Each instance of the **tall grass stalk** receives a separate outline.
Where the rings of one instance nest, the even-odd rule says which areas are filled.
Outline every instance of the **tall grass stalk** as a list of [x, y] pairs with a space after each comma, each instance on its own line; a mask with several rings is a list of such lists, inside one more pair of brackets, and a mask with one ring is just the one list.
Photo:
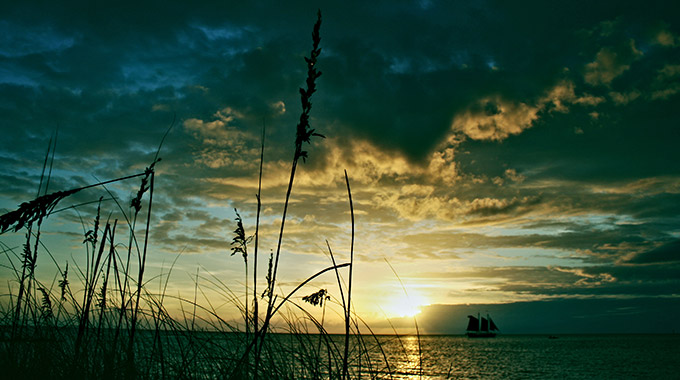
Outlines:
[[109, 280], [112, 262], [115, 258], [115, 234], [118, 220], [116, 219], [111, 229], [109, 241], [109, 251], [106, 260], [107, 261], [106, 268], [103, 274], [103, 283], [99, 295], [99, 300], [97, 305], [100, 310], [97, 327], [97, 342], [96, 346], [99, 346], [102, 328], [104, 325], [105, 314], [107, 309], [107, 303]]
[[347, 304], [345, 310], [345, 345], [343, 363], [343, 379], [347, 379], [349, 375], [348, 372], [348, 357], [350, 328], [351, 308], [352, 281], [352, 277], [354, 250], [354, 240], [355, 226], [354, 211], [349, 179], [345, 169], [344, 173], [347, 187], [351, 218], [351, 235], [350, 256], [349, 275], [347, 295]]
[[[107, 223], [102, 237], [99, 243], [99, 249], [95, 250], [97, 242], [97, 233], [95, 232], [89, 236], [92, 240], [86, 240], [87, 243], [91, 243], [93, 247], [91, 263], [86, 269], [85, 284], [85, 289], [83, 297], [83, 304], [78, 327], [78, 332], [75, 345], [75, 353], [76, 361], [79, 361], [81, 353], [81, 346], [84, 335], [89, 323], [89, 315], [97, 284], [99, 277], [99, 265], [104, 251], [105, 245], [110, 229], [110, 224]], [[95, 225], [95, 231], [96, 231], [99, 218], [99, 208]], [[97, 252], [95, 258], [95, 251]]]
[[[30, 249], [31, 244], [30, 239], [32, 231], [32, 222], [29, 222], [29, 228], [27, 228], [27, 235], [22, 268], [22, 275], [19, 292], [17, 299], [17, 317], [15, 321], [19, 321], [21, 310], [21, 304], [25, 287], [26, 294], [30, 296], [31, 290], [31, 286], [35, 279], [34, 274], [37, 261], [38, 248], [40, 239], [40, 230], [44, 216], [41, 213], [37, 220], [37, 228], [35, 234], [35, 241], [32, 253]], [[42, 185], [45, 178], [45, 172], [50, 154], [52, 155], [52, 163], [54, 157], [53, 140], [56, 148], [56, 136], [52, 135], [49, 141], [41, 173], [40, 180], [36, 197], [39, 198], [42, 190]], [[30, 302], [25, 302], [24, 305], [26, 312], [24, 312], [24, 320], [27, 315], [30, 306]], [[43, 194], [46, 195], [49, 183], [49, 176], [51, 173], [51, 163], [50, 169]], [[25, 323], [21, 321], [21, 326]]]
[[[32, 224], [33, 220], [29, 220], [26, 237], [26, 241], [23, 252], [22, 269], [19, 292], [17, 297], [16, 312], [12, 332], [12, 337], [14, 338], [21, 316], [22, 301], [24, 297], [24, 292], [30, 294], [31, 283], [34, 277], [34, 271], [37, 259], [37, 254], [38, 244], [40, 237], [40, 228], [44, 216], [41, 212], [37, 219], [37, 230], [35, 234], [35, 244], [32, 253], [30, 249], [31, 245], [30, 239], [32, 232]], [[50, 137], [42, 169], [38, 188], [36, 198], [40, 198], [41, 194], [43, 181], [45, 177], [45, 172], [50, 154], [52, 152], [52, 161], [54, 156], [53, 139], [56, 148], [56, 139], [54, 135]], [[2, 223], [0, 218], [0, 225], [3, 233], [6, 229], [6, 222]], [[15, 231], [17, 231], [22, 223], [19, 218]], [[48, 194], [47, 193], [48, 182], [45, 187], [44, 195]], [[28, 307], [29, 303], [27, 301], [23, 307]]]
[[[50, 154], [51, 150], [52, 152], [52, 159], [54, 156], [54, 152], [52, 149], [53, 138], [56, 136], [52, 135], [48, 143], [48, 147], [46, 152], [42, 170], [41, 173], [40, 180], [36, 197], [40, 197], [42, 188], [43, 181], [45, 177], [45, 172]], [[46, 184], [46, 188], [44, 192], [46, 195], [47, 191], [48, 184]], [[56, 144], [56, 138], [55, 140], [55, 146]]]
[[237, 209], [234, 209], [236, 216], [236, 227], [233, 232], [234, 236], [231, 243], [232, 246], [231, 251], [232, 251], [231, 256], [235, 255], [236, 253], [240, 253], [244, 261], [245, 269], [245, 291], [244, 306], [245, 310], [244, 315], [246, 338], [249, 336], [249, 330], [250, 320], [248, 304], [249, 302], [248, 279], [248, 251], [247, 247], [249, 242], [252, 240], [253, 236], [246, 236], [245, 230], [242, 219]]
[[[263, 164], [264, 160], [265, 136], [266, 125], [263, 119], [261, 142], [260, 159], [258, 178], [258, 191], [256, 195], [257, 203], [254, 243], [253, 278], [253, 331], [257, 334], [259, 326], [259, 309], [257, 285], [257, 272], [259, 241], [259, 229], [262, 201], [261, 203], [262, 184]], [[254, 342], [255, 346], [253, 351], [258, 352], [258, 341], [255, 337]], [[255, 369], [259, 368], [259, 357], [256, 355], [255, 362]], [[254, 378], [258, 379], [258, 371], [254, 370]]]
[[[306, 161], [308, 154], [302, 147], [314, 137], [323, 137], [310, 127], [311, 98], [316, 89], [316, 79], [322, 74], [315, 68], [319, 54], [321, 15], [319, 11], [312, 33], [312, 48], [307, 63], [306, 87], [300, 89], [302, 110], [296, 132], [295, 147], [275, 251], [271, 251], [265, 292], [258, 288], [258, 259], [262, 202], [262, 182], [266, 129], [263, 121], [258, 182], [251, 289], [247, 256], [248, 238], [238, 211], [234, 252], [243, 253], [245, 268], [245, 294], [228, 289], [227, 281], [202, 268], [190, 276], [194, 282], [193, 297], [168, 294], [170, 275], [179, 255], [175, 258], [169, 272], [153, 278], [147, 271], [147, 256], [152, 254], [150, 243], [152, 214], [154, 195], [155, 165], [160, 160], [157, 152], [151, 164], [143, 172], [66, 191], [47, 193], [56, 144], [56, 133], [50, 141], [42, 175], [37, 197], [0, 217], [0, 233], [26, 231], [26, 241], [19, 249], [0, 244], [15, 278], [8, 291], [9, 306], [0, 305], [0, 321], [11, 327], [11, 339], [0, 338], [0, 365], [8, 376], [19, 375], [28, 378], [128, 378], [151, 379], [182, 378], [296, 378], [324, 379], [383, 378], [384, 367], [392, 378], [392, 369], [381, 341], [352, 306], [355, 233], [355, 216], [349, 174], [344, 172], [351, 218], [351, 237], [348, 263], [337, 263], [330, 245], [326, 240], [332, 265], [318, 271], [286, 292], [275, 293], [286, 219], [299, 160]], [[75, 210], [83, 225], [86, 255], [71, 260], [71, 278], [68, 261], [63, 271], [40, 238], [42, 225], [50, 215], [63, 210]], [[128, 231], [127, 245], [115, 243], [118, 220], [106, 215], [103, 199], [57, 209], [56, 205], [75, 193], [98, 186], [103, 187], [124, 218]], [[122, 206], [106, 184], [140, 178], [142, 183], [128, 207]], [[301, 290], [331, 271], [335, 272], [339, 295], [334, 297], [325, 289], [306, 297], [299, 297]], [[38, 253], [50, 255], [58, 271], [50, 285], [41, 283], [34, 272]], [[327, 330], [327, 316], [334, 312], [344, 323], [344, 335], [332, 335]], [[223, 300], [245, 316], [245, 335], [241, 324], [222, 315]], [[79, 209], [82, 205], [94, 210], [92, 203], [98, 203], [92, 229], [84, 227], [93, 220], [81, 217]], [[320, 320], [302, 306], [303, 301], [322, 308]], [[181, 312], [171, 314], [166, 306], [175, 303]], [[385, 366], [370, 353], [380, 350]], [[348, 268], [347, 284], [343, 283], [340, 271]], [[157, 292], [151, 292], [149, 284], [159, 280]], [[272, 324], [274, 316], [280, 317], [283, 325]], [[267, 301], [266, 312], [260, 312], [259, 304]], [[372, 338], [361, 335], [360, 329], [370, 332]], [[269, 335], [284, 330], [289, 334]], [[140, 226], [145, 215], [145, 227]]]
[[[137, 258], [139, 266], [137, 284], [136, 298], [130, 324], [130, 329], [127, 354], [130, 366], [134, 364], [134, 354], [133, 347], [137, 325], [137, 321], [141, 294], [145, 269], [151, 218], [154, 187], [154, 180], [155, 176], [154, 167], [157, 161], [154, 161], [149, 168], [145, 170], [146, 175], [142, 180], [142, 184], [137, 197], [133, 199], [133, 205], [138, 211], [141, 206], [141, 201], [142, 195], [146, 192], [145, 185], [146, 180], [149, 180], [148, 190], [149, 194], [144, 242], [143, 247], [142, 256]], [[127, 367], [130, 369], [134, 367]]]
[[275, 299], [273, 293], [275, 287], [281, 248], [284, 232], [286, 217], [298, 162], [301, 157], [305, 161], [308, 156], [307, 152], [302, 149], [302, 143], [310, 143], [311, 137], [324, 137], [323, 135], [316, 133], [314, 129], [310, 128], [309, 121], [309, 116], [312, 104], [311, 98], [316, 89], [316, 80], [322, 73], [316, 69], [317, 59], [321, 52], [319, 47], [320, 39], [319, 31], [321, 24], [321, 11], [319, 10], [317, 14], [317, 20], [313, 28], [312, 37], [313, 42], [310, 57], [305, 57], [308, 69], [306, 84], [306, 89], [300, 88], [302, 111], [297, 127], [296, 135], [294, 156], [292, 162], [290, 176], [286, 193], [283, 210], [280, 229], [268, 293], [268, 303], [267, 312], [261, 329], [259, 333], [262, 345], [273, 314]]

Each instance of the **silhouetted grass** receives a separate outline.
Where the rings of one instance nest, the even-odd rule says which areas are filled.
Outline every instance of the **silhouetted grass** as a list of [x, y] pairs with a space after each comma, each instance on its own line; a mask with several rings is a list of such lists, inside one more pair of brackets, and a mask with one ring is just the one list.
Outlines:
[[[276, 251], [271, 253], [266, 277], [267, 287], [261, 295], [257, 288], [257, 258], [260, 240], [261, 186], [265, 131], [263, 126], [254, 236], [249, 236], [238, 211], [232, 240], [232, 255], [240, 253], [245, 263], [245, 292], [237, 295], [219, 278], [205, 270], [196, 269], [192, 299], [167, 294], [174, 263], [151, 280], [145, 277], [152, 222], [155, 169], [160, 160], [157, 152], [151, 163], [143, 172], [70, 190], [47, 193], [56, 143], [51, 138], [43, 167], [43, 177], [50, 162], [44, 187], [41, 179], [37, 197], [0, 217], [0, 233], [25, 233], [25, 243], [16, 249], [0, 243], [8, 264], [5, 269], [15, 278], [0, 306], [0, 366], [3, 376], [13, 378], [191, 379], [195, 378], [314, 379], [392, 378], [392, 369], [380, 340], [355, 312], [352, 306], [354, 251], [354, 211], [349, 176], [345, 173], [351, 219], [351, 240], [349, 262], [338, 264], [327, 241], [331, 265], [311, 275], [286, 295], [275, 295], [286, 217], [299, 159], [306, 161], [309, 157], [303, 146], [315, 136], [322, 137], [309, 124], [312, 94], [316, 91], [316, 80], [321, 74], [316, 67], [319, 54], [321, 15], [320, 11], [313, 29], [311, 55], [305, 58], [307, 69], [306, 87], [300, 89], [302, 109], [294, 144], [295, 148], [282, 216]], [[103, 189], [108, 196], [67, 209], [75, 210], [96, 203], [97, 207], [91, 223], [82, 219], [85, 259], [61, 266], [41, 240], [41, 226], [55, 211], [57, 205], [74, 195], [93, 188]], [[127, 205], [122, 204], [105, 186], [114, 183], [127, 183], [141, 179], [137, 193]], [[311, 281], [334, 271], [338, 287], [336, 297], [333, 290], [321, 289], [306, 296], [299, 295]], [[337, 315], [344, 320], [344, 335], [334, 335], [325, 330], [327, 304], [343, 310]], [[45, 255], [55, 265], [56, 273], [52, 279], [38, 279], [35, 266]], [[238, 325], [224, 318], [221, 309], [225, 303], [242, 315], [243, 323]], [[248, 247], [254, 241], [253, 284], [249, 290]], [[321, 320], [317, 320], [297, 300], [322, 308]], [[179, 305], [181, 313], [173, 315], [165, 308], [169, 304]], [[340, 275], [348, 267], [348, 283], [344, 285]], [[258, 303], [267, 302], [266, 312], [260, 316]], [[380, 351], [383, 359], [378, 361], [370, 353]], [[272, 319], [276, 316], [284, 322], [273, 327]], [[124, 220], [110, 219], [116, 210]], [[152, 282], [158, 285], [158, 292], [150, 291]], [[144, 222], [141, 227], [136, 224], [141, 213]], [[359, 324], [370, 333], [362, 336]]]

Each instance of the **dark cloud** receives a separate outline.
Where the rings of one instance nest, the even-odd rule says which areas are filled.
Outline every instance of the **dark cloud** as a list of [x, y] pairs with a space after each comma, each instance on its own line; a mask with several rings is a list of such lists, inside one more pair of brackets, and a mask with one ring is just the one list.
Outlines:
[[[584, 221], [580, 224], [559, 224], [557, 229], [565, 232], [555, 233], [555, 226], [549, 223], [540, 228], [551, 232], [539, 234], [518, 230], [518, 234], [499, 235], [491, 236], [482, 233], [438, 232], [408, 233], [402, 236], [401, 240], [413, 246], [417, 246], [423, 242], [427, 241], [432, 250], [445, 252], [468, 250], [478, 248], [488, 248], [492, 249], [509, 248], [557, 250], [566, 254], [580, 253], [576, 256], [582, 261], [594, 263], [611, 263], [647, 251], [658, 245], [659, 241], [649, 240], [655, 234], [657, 239], [667, 239], [667, 235], [658, 232], [655, 225], [623, 225], [603, 230], [598, 221], [591, 222]], [[539, 228], [535, 224], [532, 228]]]
[[[422, 273], [417, 276], [421, 278], [456, 280], [467, 279], [475, 279], [478, 285], [483, 285], [483, 289], [488, 292], [499, 292], [506, 295], [518, 295], [531, 298], [578, 297], [635, 297], [658, 296], [672, 297], [680, 291], [680, 280], [679, 282], [680, 267], [674, 263], [636, 266], [630, 265], [564, 266], [530, 267], [521, 266], [487, 267], [471, 268], [467, 270], [450, 273]], [[455, 297], [479, 295], [480, 288], [475, 287], [452, 295]]]
[[651, 250], [639, 253], [629, 260], [628, 262], [636, 264], [659, 263], [668, 263], [680, 261], [680, 240], [674, 240]]

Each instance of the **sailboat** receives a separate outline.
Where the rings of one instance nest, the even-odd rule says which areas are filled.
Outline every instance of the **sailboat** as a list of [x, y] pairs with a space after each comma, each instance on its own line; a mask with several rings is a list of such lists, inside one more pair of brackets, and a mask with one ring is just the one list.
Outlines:
[[468, 314], [469, 322], [467, 328], [467, 336], [471, 338], [483, 338], [496, 337], [496, 331], [500, 331], [498, 328], [488, 314], [486, 317], [480, 317], [479, 312], [477, 317]]

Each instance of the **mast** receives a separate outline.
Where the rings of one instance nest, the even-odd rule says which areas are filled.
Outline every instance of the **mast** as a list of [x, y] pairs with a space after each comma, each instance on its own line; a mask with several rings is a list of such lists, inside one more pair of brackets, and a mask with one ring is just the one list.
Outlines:
[[478, 313], [478, 326], [477, 331], [481, 331], [481, 316], [479, 312]]

